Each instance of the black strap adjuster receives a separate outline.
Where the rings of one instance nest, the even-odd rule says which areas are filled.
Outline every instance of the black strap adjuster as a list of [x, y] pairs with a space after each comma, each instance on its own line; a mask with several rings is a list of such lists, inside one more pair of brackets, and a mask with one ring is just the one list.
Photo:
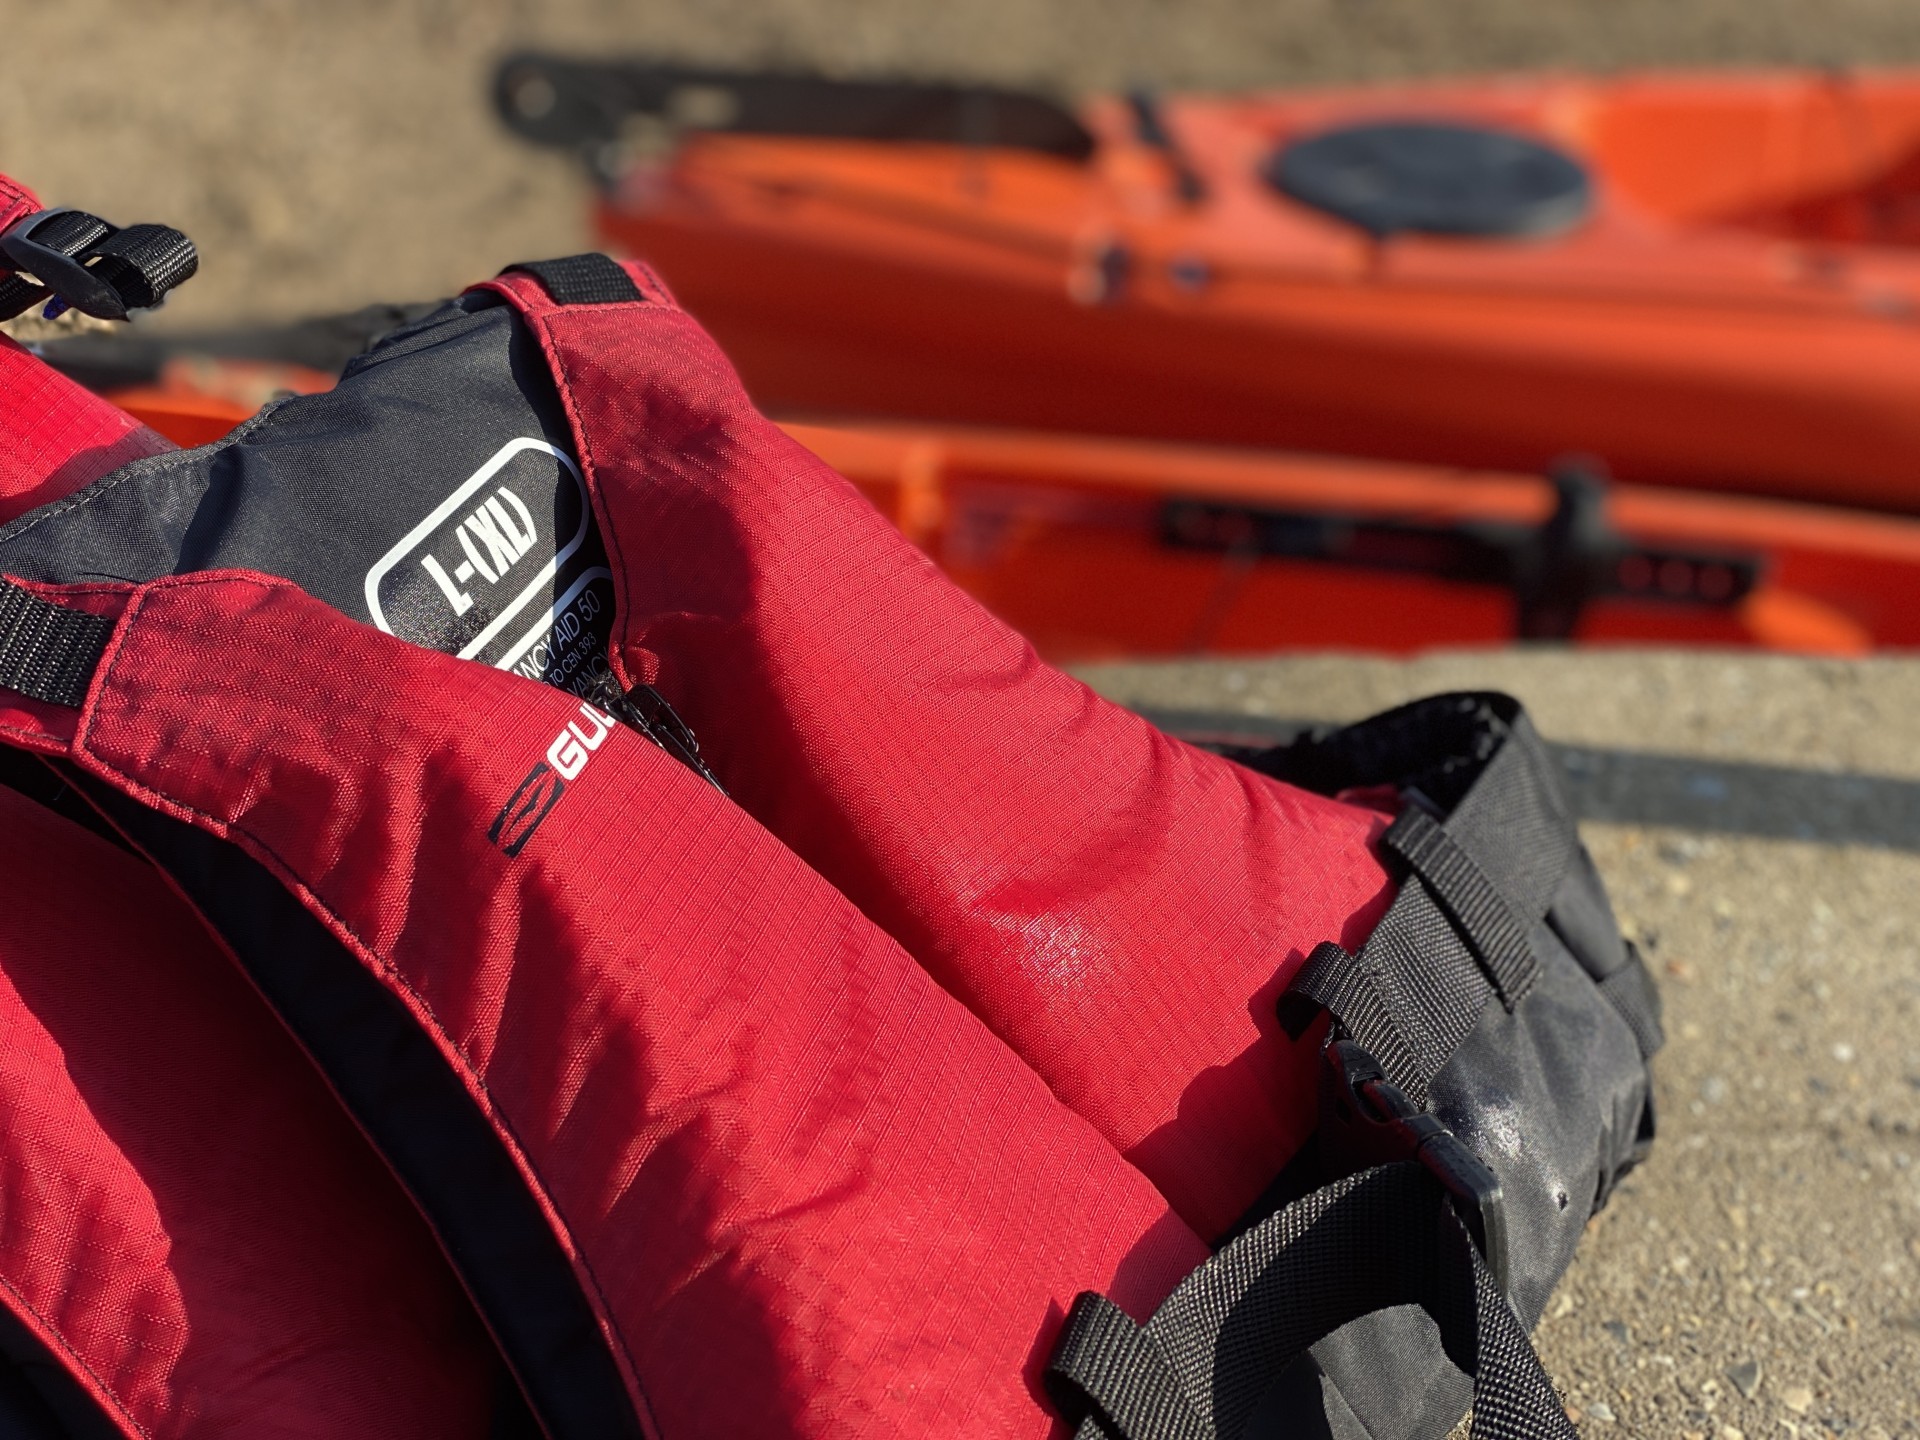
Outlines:
[[1324, 1049], [1320, 1093], [1320, 1126], [1315, 1138], [1322, 1157], [1334, 1174], [1349, 1174], [1400, 1161], [1417, 1161], [1440, 1183], [1502, 1292], [1509, 1293], [1509, 1248], [1502, 1182], [1499, 1177], [1434, 1115], [1417, 1109], [1386, 1077], [1381, 1065], [1367, 1050], [1350, 1040], [1335, 1040]]
[[198, 253], [186, 235], [169, 227], [145, 224], [121, 228], [77, 209], [34, 211], [0, 233], [0, 318], [10, 318], [42, 300], [49, 301], [49, 318], [70, 307], [104, 320], [125, 320], [130, 310], [156, 306], [170, 290], [197, 273]]

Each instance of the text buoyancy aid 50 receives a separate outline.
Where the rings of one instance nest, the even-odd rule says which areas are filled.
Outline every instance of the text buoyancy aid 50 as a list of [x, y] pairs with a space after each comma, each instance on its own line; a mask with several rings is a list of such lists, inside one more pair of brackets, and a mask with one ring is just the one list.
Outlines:
[[6, 592], [4, 679], [32, 699], [5, 696], [0, 735], [44, 753], [181, 886], [315, 1058], [431, 1219], [554, 1437], [1043, 1435], [1054, 1422], [1039, 1394], [1040, 1371], [1076, 1292], [1098, 1288], [1142, 1318], [1207, 1252], [1149, 1184], [869, 921], [707, 783], [592, 705], [543, 685], [404, 644], [341, 616], [284, 581], [215, 572], [128, 586]]

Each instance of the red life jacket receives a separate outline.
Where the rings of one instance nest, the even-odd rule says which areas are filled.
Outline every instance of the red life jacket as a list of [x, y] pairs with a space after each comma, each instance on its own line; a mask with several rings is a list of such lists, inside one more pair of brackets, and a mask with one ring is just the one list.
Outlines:
[[[0, 592], [0, 677], [79, 787], [178, 879], [293, 1027], [425, 1207], [554, 1434], [644, 1432], [652, 1420], [702, 1433], [1031, 1428], [1039, 1367], [1068, 1418], [1127, 1440], [1237, 1432], [1275, 1384], [1392, 1435], [1444, 1430], [1465, 1406], [1458, 1370], [1482, 1382], [1476, 1415], [1540, 1417], [1532, 1433], [1569, 1433], [1515, 1319], [1537, 1316], [1587, 1213], [1650, 1139], [1644, 1058], [1658, 1038], [1644, 973], [1621, 943], [1524, 716], [1501, 697], [1453, 697], [1242, 768], [1172, 744], [1042, 668], [745, 405], [722, 359], [644, 273], [592, 256], [534, 266], [397, 332], [352, 366], [334, 393], [281, 405], [220, 446], [138, 462], [0, 531], [0, 568], [44, 587]], [[1212, 1262], [1113, 1150], [925, 977], [933, 970], [1213, 1231], [1243, 1229]], [[894, 930], [917, 935], [920, 970], [790, 853], [702, 783], [707, 761]], [[379, 640], [268, 581], [168, 575], [222, 564], [269, 570], [394, 636], [575, 691], [573, 698]], [[1396, 821], [1276, 781], [1327, 792], [1391, 785], [1403, 806]], [[1522, 1150], [1479, 1125], [1499, 1096], [1535, 1117]], [[148, 582], [114, 596], [47, 585], [101, 571]], [[648, 677], [701, 717], [707, 758]], [[1420, 881], [1390, 892], [1376, 844]], [[1320, 1053], [1315, 1009], [1331, 1011], [1340, 1042]], [[963, 1301], [929, 1291], [934, 1272], [965, 1280]], [[74, 609], [116, 612], [113, 636]]]

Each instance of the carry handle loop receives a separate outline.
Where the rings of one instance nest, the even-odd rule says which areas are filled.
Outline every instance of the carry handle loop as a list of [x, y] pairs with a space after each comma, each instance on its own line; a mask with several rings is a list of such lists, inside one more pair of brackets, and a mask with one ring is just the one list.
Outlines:
[[1450, 1363], [1474, 1378], [1473, 1435], [1479, 1440], [1578, 1440], [1522, 1325], [1430, 1170], [1401, 1161], [1347, 1177], [1293, 1202], [1235, 1240], [1189, 1276], [1142, 1326], [1097, 1294], [1077, 1298], [1043, 1377], [1050, 1396], [1081, 1440], [1241, 1440], [1275, 1382], [1313, 1345], [1354, 1319], [1391, 1307], [1417, 1303], [1435, 1323]]

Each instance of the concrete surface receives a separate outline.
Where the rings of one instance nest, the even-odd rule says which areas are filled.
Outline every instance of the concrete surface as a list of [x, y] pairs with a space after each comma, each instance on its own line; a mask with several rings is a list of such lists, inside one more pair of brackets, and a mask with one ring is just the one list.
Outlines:
[[1770, 62], [1881, 63], [1920, 59], [1920, 7], [1904, 0], [1466, 0], [979, 0], [937, 5], [896, 0], [176, 0], [140, 6], [129, 0], [0, 0], [0, 167], [38, 186], [47, 199], [121, 218], [163, 220], [186, 229], [203, 248], [204, 273], [168, 307], [171, 322], [202, 329], [240, 318], [297, 316], [381, 301], [433, 298], [514, 260], [578, 250], [586, 241], [584, 187], [562, 159], [509, 142], [487, 108], [486, 79], [501, 53], [534, 44], [594, 55], [644, 51], [691, 60], [994, 79], [1072, 92], [1128, 84], [1237, 87], [1520, 67]]
[[1599, 1218], [1535, 1338], [1587, 1437], [1878, 1437], [1920, 1434], [1920, 822], [1920, 661], [1814, 662], [1787, 658], [1544, 651], [1442, 654], [1407, 663], [1319, 656], [1258, 662], [1090, 667], [1080, 673], [1098, 689], [1181, 730], [1283, 732], [1295, 721], [1348, 720], [1437, 689], [1502, 688], [1522, 697], [1560, 753], [1587, 835], [1625, 926], [1647, 953], [1665, 993], [1669, 1046], [1656, 1064], [1662, 1133], [1653, 1157]]

